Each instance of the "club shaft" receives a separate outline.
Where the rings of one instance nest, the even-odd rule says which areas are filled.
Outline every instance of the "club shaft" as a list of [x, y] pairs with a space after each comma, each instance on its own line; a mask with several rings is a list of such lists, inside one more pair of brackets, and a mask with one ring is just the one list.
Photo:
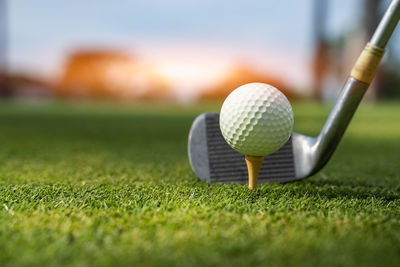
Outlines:
[[400, 16], [400, 0], [393, 0], [384, 15], [382, 19], [370, 41], [370, 43], [376, 46], [384, 49], [391, 36], [399, 20]]
[[343, 88], [339, 95], [335, 105], [330, 114], [322, 130], [313, 146], [314, 160], [311, 174], [315, 173], [324, 166], [331, 156], [342, 137], [356, 110], [364, 95], [368, 88], [371, 81], [374, 76], [380, 60], [383, 55], [384, 49], [400, 18], [400, 0], [394, 0], [391, 3], [370, 41], [363, 50]]

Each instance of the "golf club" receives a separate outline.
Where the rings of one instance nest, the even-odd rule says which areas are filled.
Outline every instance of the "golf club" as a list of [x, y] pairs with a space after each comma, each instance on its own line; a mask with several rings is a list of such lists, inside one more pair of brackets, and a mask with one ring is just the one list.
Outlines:
[[[386, 11], [370, 41], [365, 47], [355, 64], [337, 99], [336, 103], [320, 133], [317, 137], [306, 136], [298, 133], [293, 133], [285, 145], [278, 151], [265, 157], [259, 173], [259, 183], [272, 182], [290, 182], [306, 178], [316, 173], [325, 166], [335, 150], [375, 74], [376, 70], [383, 55], [385, 47], [391, 36], [400, 18], [400, 0], [393, 0]], [[225, 141], [221, 133], [219, 125], [219, 113], [205, 113], [198, 116], [193, 123], [190, 130], [188, 144], [188, 153], [191, 166], [196, 175], [202, 180], [210, 183], [219, 182], [225, 183], [230, 182], [247, 183], [248, 177], [244, 156], [231, 148]]]

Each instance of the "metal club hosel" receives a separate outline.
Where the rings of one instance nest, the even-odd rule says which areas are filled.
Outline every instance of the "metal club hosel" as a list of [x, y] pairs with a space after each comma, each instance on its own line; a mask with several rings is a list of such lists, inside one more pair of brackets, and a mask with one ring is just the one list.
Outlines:
[[359, 81], [349, 76], [323, 128], [317, 137], [310, 137], [294, 133], [297, 137], [293, 139], [293, 147], [295, 158], [296, 174], [296, 178], [304, 178], [316, 173], [326, 164], [334, 152], [353, 116], [368, 87], [368, 84]]

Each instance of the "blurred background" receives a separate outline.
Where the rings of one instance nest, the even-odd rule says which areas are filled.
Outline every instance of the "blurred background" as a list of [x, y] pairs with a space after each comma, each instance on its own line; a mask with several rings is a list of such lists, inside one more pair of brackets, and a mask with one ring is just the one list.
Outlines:
[[[0, 0], [0, 97], [24, 99], [102, 99], [142, 101], [152, 101], [157, 100], [184, 103], [223, 99], [234, 89], [244, 83], [257, 81], [271, 84], [279, 88], [291, 99], [313, 99], [331, 101], [335, 98], [358, 55], [369, 38], [390, 1], [386, 0], [300, 0], [270, 1], [240, 0], [236, 1], [220, 0], [187, 1], [180, 0], [116, 1], [68, 1]], [[387, 99], [400, 99], [400, 29], [396, 29], [381, 67], [367, 96], [368, 100]]]

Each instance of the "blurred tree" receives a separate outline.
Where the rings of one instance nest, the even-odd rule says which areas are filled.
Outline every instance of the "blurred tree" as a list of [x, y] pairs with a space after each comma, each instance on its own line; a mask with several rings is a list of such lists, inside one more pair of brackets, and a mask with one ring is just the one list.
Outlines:
[[48, 97], [52, 96], [52, 89], [53, 91], [52, 85], [49, 81], [40, 78], [34, 75], [30, 75], [25, 73], [17, 73], [8, 73], [6, 77], [7, 79], [7, 85], [12, 93], [12, 97], [21, 98], [39, 98]]
[[156, 74], [151, 66], [147, 66], [123, 51], [113, 50], [106, 50], [91, 49], [87, 50], [79, 50], [73, 53], [68, 57], [63, 74], [56, 89], [56, 94], [61, 97], [65, 96], [84, 97], [105, 97], [128, 98], [153, 99], [165, 99], [170, 97], [170, 87], [167, 83], [164, 78]]
[[[369, 41], [373, 34], [379, 22], [382, 15], [383, 15], [380, 8], [381, 0], [367, 0], [363, 2], [363, 13], [361, 22], [364, 33], [365, 38], [365, 42]], [[372, 99], [381, 98], [384, 94], [383, 90], [384, 88], [382, 82], [383, 76], [386, 76], [385, 73], [386, 66], [383, 64], [381, 64], [375, 76], [367, 95], [368, 98]]]
[[7, 75], [7, 39], [7, 34], [8, 36], [7, 30], [8, 26], [7, 21], [8, 20], [7, 13], [7, 0], [0, 0], [0, 97], [9, 97], [11, 94], [10, 86], [9, 85]]
[[325, 35], [327, 16], [327, 0], [314, 0], [313, 17], [314, 49], [314, 53], [312, 63], [313, 87], [314, 97], [317, 99], [321, 99], [322, 97], [323, 84], [327, 74], [329, 67], [329, 44], [327, 39]]
[[379, 22], [381, 16], [380, 7], [381, 0], [368, 0], [364, 1], [364, 12], [362, 20], [363, 20], [363, 24], [365, 29], [366, 35], [368, 39], [372, 36]]
[[381, 93], [379, 97], [387, 99], [400, 99], [400, 63], [398, 62], [394, 62], [392, 63], [387, 65], [385, 69], [385, 71], [382, 75], [382, 80], [381, 84], [382, 88]]
[[286, 84], [280, 79], [276, 77], [263, 73], [256, 72], [252, 68], [242, 64], [238, 64], [220, 83], [206, 91], [200, 96], [200, 100], [224, 100], [233, 90], [242, 85], [247, 83], [256, 82], [260, 82], [269, 84], [278, 88], [289, 98], [292, 99], [299, 97], [293, 90], [289, 90]]

